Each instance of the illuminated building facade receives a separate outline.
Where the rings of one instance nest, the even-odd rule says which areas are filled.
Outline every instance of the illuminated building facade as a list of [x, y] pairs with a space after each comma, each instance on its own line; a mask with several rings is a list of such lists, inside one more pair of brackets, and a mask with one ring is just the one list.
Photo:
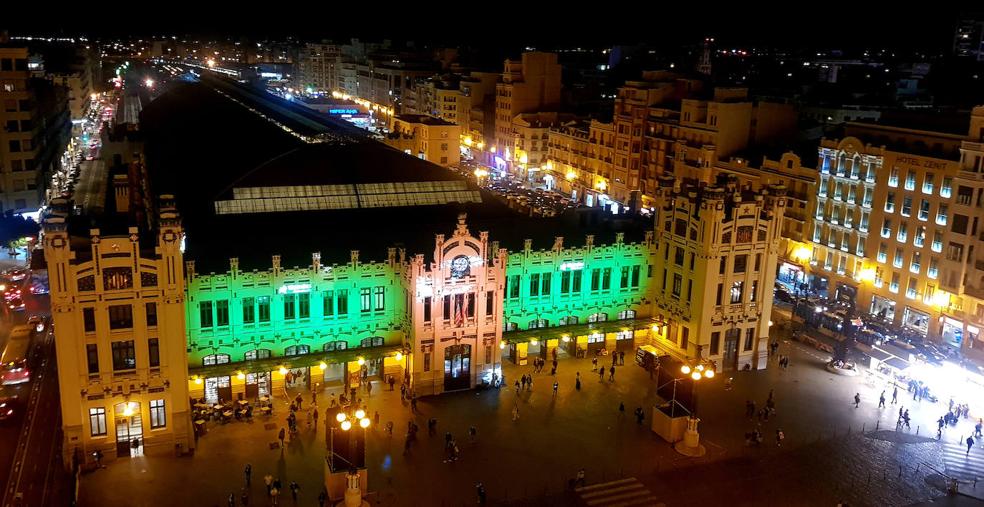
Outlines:
[[82, 462], [95, 451], [100, 451], [108, 458], [153, 453], [174, 453], [176, 445], [186, 450], [194, 446], [188, 398], [188, 361], [184, 313], [186, 296], [181, 247], [184, 235], [177, 213], [165, 200], [157, 220], [157, 229], [151, 238], [140, 237], [146, 232], [131, 226], [126, 235], [105, 235], [93, 228], [86, 247], [77, 246], [77, 238], [70, 237], [63, 217], [48, 218], [44, 231], [44, 253], [50, 275], [51, 300], [60, 393], [64, 459], [67, 467], [74, 459]]
[[671, 176], [662, 176], [655, 197], [656, 248], [653, 257], [653, 318], [658, 322], [653, 344], [671, 351], [681, 358], [703, 358], [715, 361], [721, 371], [731, 371], [743, 368], [762, 369], [766, 367], [773, 288], [779, 252], [782, 218], [786, 203], [784, 186], [769, 185], [757, 190], [742, 189], [735, 177], [718, 178], [714, 184], [701, 187], [694, 186], [691, 180], [677, 181]]
[[589, 206], [608, 207], [607, 190], [611, 184], [614, 147], [614, 129], [612, 124], [591, 120], [589, 124], [579, 123], [569, 123], [549, 130], [548, 156], [545, 171], [552, 176], [553, 188], [577, 201], [582, 202]]
[[507, 162], [512, 160], [512, 150], [514, 145], [513, 130], [513, 119], [517, 114], [554, 110], [561, 104], [561, 67], [557, 60], [557, 55], [553, 53], [527, 52], [522, 55], [520, 61], [506, 60], [500, 80], [496, 85], [495, 130], [495, 146], [497, 155]]
[[411, 114], [402, 114], [394, 116], [391, 123], [390, 132], [384, 142], [389, 145], [416, 157], [445, 167], [457, 166], [460, 160], [459, 139], [461, 135], [461, 127], [455, 124], [434, 116]]

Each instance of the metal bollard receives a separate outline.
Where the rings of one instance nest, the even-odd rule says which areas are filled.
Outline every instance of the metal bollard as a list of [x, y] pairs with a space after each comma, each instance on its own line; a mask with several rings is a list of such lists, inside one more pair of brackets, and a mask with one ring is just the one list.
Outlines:
[[917, 425], [916, 435], [919, 435], [920, 427], [921, 426]]

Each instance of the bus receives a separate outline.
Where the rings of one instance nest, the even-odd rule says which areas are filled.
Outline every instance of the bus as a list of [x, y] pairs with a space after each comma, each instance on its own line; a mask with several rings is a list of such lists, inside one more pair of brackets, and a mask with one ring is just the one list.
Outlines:
[[0, 358], [0, 382], [4, 385], [20, 384], [30, 381], [30, 372], [27, 362], [27, 357], [30, 345], [33, 327], [29, 325], [14, 326], [10, 333], [7, 344]]

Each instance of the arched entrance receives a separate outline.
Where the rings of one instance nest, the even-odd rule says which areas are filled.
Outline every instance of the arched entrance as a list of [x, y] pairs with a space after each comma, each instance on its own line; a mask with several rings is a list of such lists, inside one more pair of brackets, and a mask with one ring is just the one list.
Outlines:
[[470, 381], [471, 345], [465, 344], [458, 344], [450, 346], [445, 349], [444, 370], [445, 377], [444, 384], [444, 391], [450, 391], [471, 388]]
[[134, 402], [125, 402], [114, 405], [114, 415], [116, 422], [116, 432], [117, 454], [118, 457], [138, 456], [143, 454], [142, 423], [141, 410], [140, 403]]

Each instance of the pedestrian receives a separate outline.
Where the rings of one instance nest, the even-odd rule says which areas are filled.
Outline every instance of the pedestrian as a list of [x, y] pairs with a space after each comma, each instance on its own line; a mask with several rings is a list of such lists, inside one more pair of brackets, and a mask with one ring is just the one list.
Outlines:
[[624, 403], [625, 402], [620, 402], [618, 409], [619, 411], [619, 418], [625, 417], [624, 416], [625, 408]]
[[276, 506], [278, 505], [278, 498], [280, 491], [280, 489], [276, 487], [273, 487], [270, 492], [271, 500], [271, 505]]
[[859, 408], [860, 400], [860, 394], [858, 393], [857, 392], [854, 398], [856, 408]]
[[245, 483], [246, 487], [249, 487], [251, 483], [251, 464], [247, 464], [245, 467], [244, 471]]
[[264, 481], [267, 489], [268, 495], [268, 497], [271, 493], [273, 477], [269, 474], [264, 475]]
[[575, 482], [575, 486], [579, 486], [583, 487], [586, 485], [585, 478], [585, 471], [582, 467], [577, 473]]
[[899, 411], [899, 420], [901, 420], [903, 416], [903, 407], [900, 406]]
[[982, 436], [982, 426], [984, 426], [984, 419], [979, 419], [979, 421], [975, 426], [975, 436], [980, 437]]
[[966, 455], [969, 456], [969, 453], [975, 443], [975, 440], [973, 436], [969, 436], [966, 441], [967, 447]]
[[[580, 374], [581, 373], [577, 372], [575, 386], [577, 391], [580, 391], [581, 387], [581, 383]], [[980, 426], [979, 424], [978, 427]]]
[[324, 507], [325, 504], [327, 499], [327, 493], [325, 489], [324, 490], [324, 486], [318, 496], [318, 503], [319, 507]]
[[558, 392], [559, 383], [556, 380], [553, 384], [553, 396], [556, 397]]
[[598, 362], [597, 356], [596, 356], [592, 358], [592, 371], [596, 371]]
[[637, 425], [642, 425], [644, 418], [644, 412], [642, 408], [643, 407], [637, 407], [634, 412], [637, 420]]
[[604, 382], [605, 368], [603, 365], [599, 370], [600, 382]]
[[296, 504], [298, 499], [298, 493], [300, 489], [300, 486], [294, 481], [292, 481], [289, 485], [292, 497], [292, 501]]
[[558, 367], [558, 363], [557, 359], [554, 359], [552, 363], [552, 368], [551, 375], [555, 375]]
[[[521, 388], [520, 381], [518, 380], [515, 381], [515, 386], [516, 394], [518, 395], [520, 392]], [[525, 381], [525, 376], [524, 379]]]
[[392, 421], [388, 421], [386, 424], [386, 431], [389, 437], [392, 437], [394, 427], [394, 423]]
[[283, 450], [284, 446], [284, 442], [286, 434], [286, 430], [282, 427], [279, 432], [278, 437], [280, 441], [282, 450]]
[[227, 503], [228, 507], [236, 507], [235, 493], [229, 493], [228, 500], [227, 498]]
[[624, 365], [624, 361], [625, 353], [624, 351], [619, 351], [619, 365], [622, 366]]
[[401, 401], [405, 401], [406, 397], [406, 384], [401, 384]]
[[782, 443], [784, 439], [784, 433], [782, 429], [777, 429], [776, 432], [776, 439], [777, 447], [781, 447]]
[[610, 369], [609, 381], [612, 382], [614, 382], [615, 370], [615, 366], [612, 366]]
[[417, 410], [417, 400], [415, 395], [413, 395], [413, 397], [411, 399], [411, 408], [412, 412], [416, 412]]
[[746, 400], [746, 418], [749, 418], [754, 417], [755, 411], [755, 403], [750, 400]]
[[470, 426], [469, 431], [469, 435], [470, 443], [473, 444], [476, 442], [477, 432], [477, 428], [474, 426]]
[[611, 366], [613, 367], [617, 365], [618, 361], [618, 356], [617, 352], [613, 352], [612, 355], [612, 359]]
[[367, 397], [370, 397], [371, 395], [372, 387], [372, 383], [373, 382], [369, 381], [366, 383]]
[[319, 416], [319, 412], [317, 409], [313, 410], [313, 415], [314, 429], [317, 430], [317, 424]]
[[436, 433], [437, 418], [430, 418], [428, 421], [428, 436], [434, 436]]
[[378, 427], [380, 418], [379, 412], [375, 410], [374, 415], [374, 423], [373, 421], [374, 427]]
[[299, 410], [303, 410], [302, 406], [303, 400], [301, 393], [298, 393], [296, 397], [295, 398], [295, 403], [297, 406], [298, 411]]
[[893, 390], [892, 400], [891, 403], [893, 404], [897, 404], [898, 386], [896, 385]]
[[514, 405], [514, 407], [512, 411], [512, 418], [513, 422], [514, 422], [518, 421], [519, 417], [519, 410], [518, 405]]
[[885, 391], [883, 390], [879, 398], [879, 403], [878, 408], [884, 408], [885, 406]]
[[476, 490], [478, 501], [476, 502], [480, 505], [486, 505], [486, 492], [483, 484], [480, 482], [476, 484]]
[[247, 492], [245, 488], [241, 491], [240, 499], [242, 507], [248, 507], [249, 499], [249, 495], [248, 490]]
[[528, 391], [532, 392], [533, 378], [531, 374], [528, 379], [527, 386]]

